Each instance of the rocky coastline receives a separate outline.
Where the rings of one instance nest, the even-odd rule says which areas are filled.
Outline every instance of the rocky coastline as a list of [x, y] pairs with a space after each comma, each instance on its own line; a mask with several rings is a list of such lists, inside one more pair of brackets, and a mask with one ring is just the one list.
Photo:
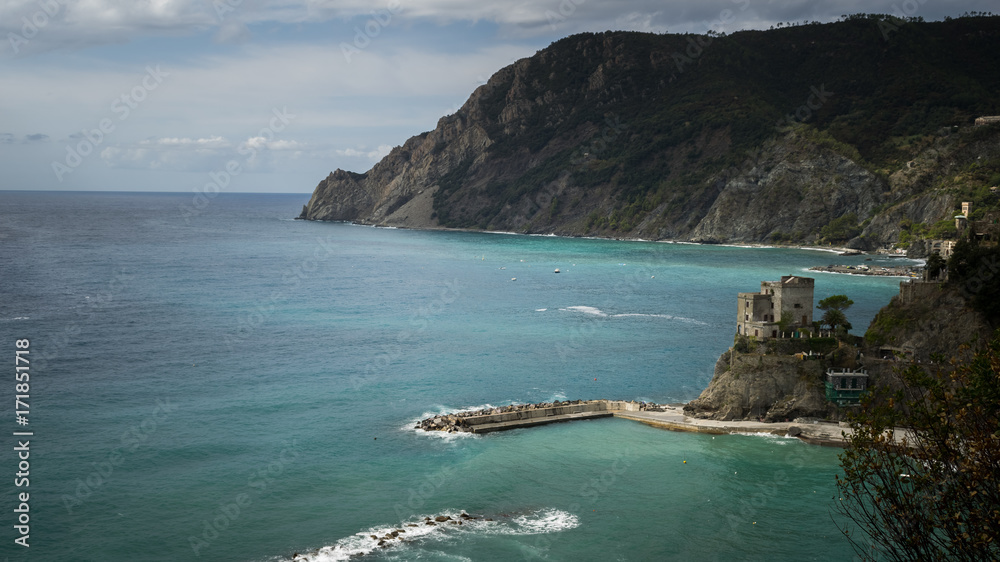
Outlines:
[[856, 266], [850, 265], [829, 265], [827, 266], [816, 266], [809, 268], [812, 271], [843, 274], [858, 275], [900, 277], [918, 278], [922, 275], [923, 268], [918, 266], [871, 267], [863, 265]]
[[[463, 511], [455, 517], [445, 514], [432, 517], [427, 516], [418, 521], [405, 523], [399, 526], [404, 528], [396, 528], [389, 530], [380, 535], [372, 534], [368, 536], [374, 543], [372, 549], [378, 548], [385, 549], [401, 543], [404, 543], [411, 539], [407, 537], [407, 528], [411, 529], [425, 526], [452, 525], [460, 526], [467, 522], [480, 520], [490, 522], [494, 519], [487, 517], [470, 515]], [[332, 554], [326, 549], [316, 549], [307, 553], [293, 553], [292, 561], [309, 562], [326, 559], [323, 554]], [[353, 554], [349, 558], [359, 558], [365, 556], [372, 551], [366, 549], [366, 551]]]

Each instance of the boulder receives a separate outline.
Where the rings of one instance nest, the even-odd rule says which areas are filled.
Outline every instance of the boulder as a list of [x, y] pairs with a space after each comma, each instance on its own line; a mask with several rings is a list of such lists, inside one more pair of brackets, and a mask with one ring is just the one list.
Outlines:
[[443, 515], [439, 515], [433, 519], [437, 522], [443, 522], [451, 520], [450, 516]]

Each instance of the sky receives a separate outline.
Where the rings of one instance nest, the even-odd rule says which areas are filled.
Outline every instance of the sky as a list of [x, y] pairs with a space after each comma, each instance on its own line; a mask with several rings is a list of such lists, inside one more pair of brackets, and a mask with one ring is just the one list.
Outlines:
[[498, 70], [566, 36], [587, 31], [625, 30], [672, 33], [766, 29], [780, 22], [833, 21], [848, 13], [885, 13], [936, 20], [970, 11], [990, 11], [995, 0], [787, 1], [763, 0], [492, 0], [488, 1], [426, 0], [2, 0], [0, 12], [0, 190], [143, 191], [203, 191], [308, 193], [335, 168], [363, 172], [408, 138], [434, 128], [441, 117], [455, 112], [476, 88]]

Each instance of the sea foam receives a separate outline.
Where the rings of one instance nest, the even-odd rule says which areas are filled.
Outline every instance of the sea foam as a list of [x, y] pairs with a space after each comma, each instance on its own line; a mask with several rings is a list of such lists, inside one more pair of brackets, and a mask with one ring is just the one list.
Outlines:
[[[433, 548], [435, 543], [451, 540], [459, 536], [478, 535], [490, 535], [523, 536], [553, 533], [572, 529], [580, 526], [579, 517], [571, 513], [553, 508], [545, 508], [515, 515], [505, 514], [491, 516], [492, 522], [482, 518], [462, 520], [459, 511], [442, 513], [462, 522], [462, 526], [443, 522], [432, 526], [424, 522], [423, 517], [433, 517], [439, 514], [426, 514], [396, 526], [376, 526], [339, 540], [332, 545], [326, 546], [291, 559], [296, 562], [339, 562], [381, 550], [397, 550], [410, 549], [420, 552], [428, 547]], [[382, 537], [398, 529], [406, 532], [398, 535], [404, 539], [386, 539], [382, 547], [378, 546], [378, 541], [370, 536]], [[419, 558], [418, 552], [413, 552], [413, 558]], [[408, 526], [415, 523], [415, 527]]]

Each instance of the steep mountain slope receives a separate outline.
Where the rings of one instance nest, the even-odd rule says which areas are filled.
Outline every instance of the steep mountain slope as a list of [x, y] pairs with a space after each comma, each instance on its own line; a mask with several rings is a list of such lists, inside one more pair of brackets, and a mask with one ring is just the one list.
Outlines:
[[[1000, 113], [1000, 17], [963, 18], [942, 22], [887, 22], [877, 16], [857, 17], [836, 23], [737, 33], [729, 36], [661, 35], [621, 32], [574, 35], [496, 72], [455, 114], [442, 118], [435, 129], [408, 140], [363, 175], [337, 170], [319, 184], [300, 218], [421, 227], [449, 227], [566, 234], [754, 242], [848, 242], [866, 248], [897, 240], [903, 219], [931, 224], [949, 217], [959, 196], [1000, 174], [997, 127], [971, 128], [974, 117]], [[956, 172], [971, 172], [977, 172], [955, 182]]]

